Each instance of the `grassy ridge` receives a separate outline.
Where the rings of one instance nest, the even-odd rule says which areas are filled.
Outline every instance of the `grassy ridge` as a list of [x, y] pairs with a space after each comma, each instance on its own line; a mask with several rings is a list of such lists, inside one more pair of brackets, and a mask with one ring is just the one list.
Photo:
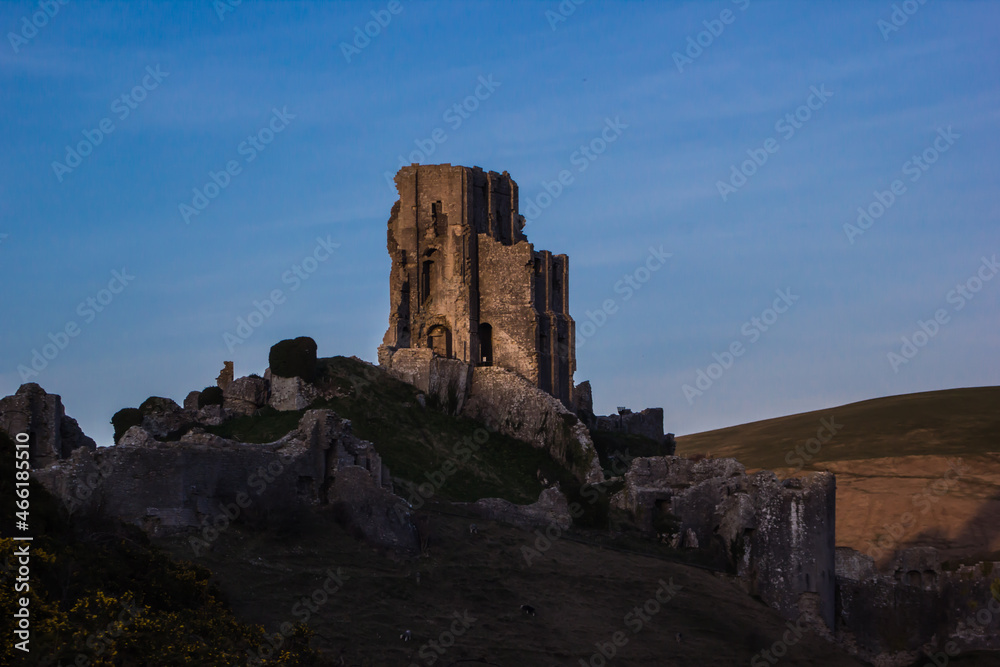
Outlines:
[[677, 438], [677, 454], [682, 455], [705, 453], [721, 457], [735, 457], [750, 468], [774, 468], [791, 467], [785, 456], [816, 436], [824, 420], [832, 420], [837, 426], [835, 435], [816, 452], [808, 467], [816, 467], [824, 462], [902, 456], [926, 455], [955, 456], [1000, 451], [1000, 387], [978, 387], [927, 392], [873, 399], [831, 408], [750, 423]]

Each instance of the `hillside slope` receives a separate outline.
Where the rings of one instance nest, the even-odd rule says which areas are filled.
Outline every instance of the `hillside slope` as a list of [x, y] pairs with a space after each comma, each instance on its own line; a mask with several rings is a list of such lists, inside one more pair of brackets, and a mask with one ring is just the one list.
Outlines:
[[736, 457], [750, 469], [767, 468], [788, 476], [802, 470], [829, 470], [837, 474], [837, 543], [868, 553], [885, 565], [900, 548], [911, 546], [933, 546], [943, 550], [944, 557], [955, 561], [997, 556], [1000, 551], [1000, 435], [1000, 387], [983, 387], [928, 392], [881, 398], [706, 432], [677, 438], [679, 455], [707, 454], [719, 457]]
[[[612, 645], [616, 632], [625, 642], [607, 664], [643, 666], [660, 665], [692, 666], [750, 664], [753, 657], [779, 640], [788, 629], [778, 613], [707, 571], [648, 555], [631, 554], [578, 542], [586, 533], [557, 537], [548, 548], [526, 559], [524, 547], [535, 548], [538, 534], [480, 520], [478, 534], [469, 534], [469, 519], [454, 515], [454, 508], [442, 507], [430, 514], [431, 537], [425, 557], [401, 562], [352, 539], [333, 521], [320, 514], [304, 517], [294, 532], [251, 532], [238, 525], [223, 533], [210, 550], [193, 560], [215, 573], [215, 579], [239, 616], [272, 630], [301, 617], [296, 604], [320, 588], [330, 569], [340, 572], [344, 582], [309, 618], [317, 648], [337, 665], [553, 665], [606, 664], [593, 656], [601, 646]], [[806, 633], [788, 649], [789, 665], [861, 665], [815, 635]], [[191, 550], [181, 537], [159, 543], [180, 558], [192, 558]], [[681, 588], [668, 602], [652, 604], [661, 581]], [[454, 632], [457, 617], [473, 619], [469, 627]], [[646, 621], [632, 612], [636, 606], [647, 608]], [[521, 612], [522, 603], [535, 607], [534, 617]], [[399, 638], [407, 629], [413, 634], [410, 643]]]

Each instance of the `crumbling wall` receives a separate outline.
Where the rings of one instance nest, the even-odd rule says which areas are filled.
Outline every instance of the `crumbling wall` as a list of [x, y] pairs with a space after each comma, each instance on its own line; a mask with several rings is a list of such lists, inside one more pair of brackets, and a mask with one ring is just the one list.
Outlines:
[[818, 597], [818, 613], [830, 629], [834, 627], [835, 478], [830, 473], [818, 473], [808, 478], [780, 481], [767, 470], [750, 476], [736, 459], [705, 459], [698, 461], [670, 456], [635, 458], [625, 476], [625, 488], [611, 498], [612, 506], [627, 513], [640, 531], [659, 534], [676, 545], [701, 549], [707, 558], [734, 571], [749, 592], [756, 595], [789, 618], [795, 618], [805, 610], [801, 603], [808, 596]]
[[91, 450], [96, 449], [96, 443], [82, 432], [76, 420], [66, 415], [59, 395], [46, 393], [37, 383], [27, 383], [21, 385], [15, 394], [0, 399], [0, 428], [9, 434], [12, 439], [19, 433], [27, 433], [29, 437], [29, 461], [32, 468], [43, 468], [67, 457], [74, 451], [81, 448]]
[[203, 529], [237, 510], [241, 516], [263, 519], [293, 516], [307, 508], [335, 504], [365, 539], [382, 546], [416, 549], [416, 535], [407, 517], [392, 509], [404, 501], [393, 494], [388, 472], [371, 443], [357, 439], [350, 433], [350, 423], [328, 410], [310, 410], [301, 418], [298, 428], [277, 441], [265, 444], [242, 443], [195, 430], [184, 435], [179, 442], [160, 442], [141, 427], [132, 427], [115, 447], [77, 450], [71, 457], [35, 473], [38, 480], [76, 512], [91, 516], [113, 517], [137, 525], [154, 535], [191, 528]]
[[923, 653], [954, 657], [959, 651], [1000, 650], [1000, 603], [990, 593], [991, 582], [1000, 577], [1000, 562], [989, 562], [960, 566], [952, 571], [941, 570], [936, 550], [929, 547], [904, 549], [883, 572], [877, 571], [873, 558], [849, 548], [837, 548], [837, 641], [853, 654], [871, 663], [909, 665]]

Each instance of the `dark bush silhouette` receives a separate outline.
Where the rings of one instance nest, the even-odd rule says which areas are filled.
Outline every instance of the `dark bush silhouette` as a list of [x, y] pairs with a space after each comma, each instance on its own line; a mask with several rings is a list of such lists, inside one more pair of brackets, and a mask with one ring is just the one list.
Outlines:
[[317, 346], [314, 340], [308, 337], [299, 337], [295, 339], [283, 340], [271, 347], [269, 355], [269, 363], [272, 375], [282, 377], [300, 377], [308, 382], [315, 380], [317, 367]]
[[138, 408], [123, 408], [113, 415], [111, 422], [114, 427], [114, 440], [116, 444], [121, 437], [127, 430], [133, 426], [140, 426], [142, 422], [143, 414]]
[[201, 408], [211, 405], [222, 405], [223, 401], [223, 390], [217, 386], [209, 386], [202, 390], [198, 399], [198, 407]]
[[151, 396], [144, 401], [138, 408], [142, 416], [157, 413], [170, 412], [175, 409], [175, 404], [171, 399], [153, 396]]

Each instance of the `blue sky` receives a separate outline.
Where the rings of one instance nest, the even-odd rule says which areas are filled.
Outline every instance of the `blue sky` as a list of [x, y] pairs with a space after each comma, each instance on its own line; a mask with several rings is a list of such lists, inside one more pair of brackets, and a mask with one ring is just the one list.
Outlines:
[[[384, 178], [423, 145], [423, 163], [447, 162], [509, 172], [520, 186], [521, 204], [546, 203], [524, 230], [536, 247], [570, 255], [570, 306], [581, 338], [575, 381], [591, 380], [598, 412], [663, 405], [667, 430], [682, 434], [885, 395], [998, 383], [1000, 282], [991, 261], [1000, 251], [997, 157], [1000, 153], [1000, 11], [993, 2], [925, 2], [891, 2], [739, 2], [429, 3], [389, 2], [263, 3], [16, 3], [0, 4], [0, 235], [3, 323], [0, 394], [12, 394], [26, 377], [62, 397], [68, 411], [99, 444], [111, 444], [110, 415], [153, 394], [175, 398], [213, 383], [224, 360], [234, 360], [238, 376], [265, 369], [269, 346], [282, 338], [310, 335], [323, 355], [354, 355], [373, 361], [389, 316], [386, 221], [395, 196]], [[223, 338], [277, 288], [285, 299], [232, 352]], [[644, 271], [651, 247], [671, 255], [656, 272]], [[564, 170], [573, 180], [551, 201], [543, 195]], [[326, 261], [309, 262], [320, 240], [338, 245]], [[880, 216], [857, 228], [859, 206]], [[180, 208], [208, 203], [194, 216]], [[641, 287], [626, 291], [625, 275]]]

